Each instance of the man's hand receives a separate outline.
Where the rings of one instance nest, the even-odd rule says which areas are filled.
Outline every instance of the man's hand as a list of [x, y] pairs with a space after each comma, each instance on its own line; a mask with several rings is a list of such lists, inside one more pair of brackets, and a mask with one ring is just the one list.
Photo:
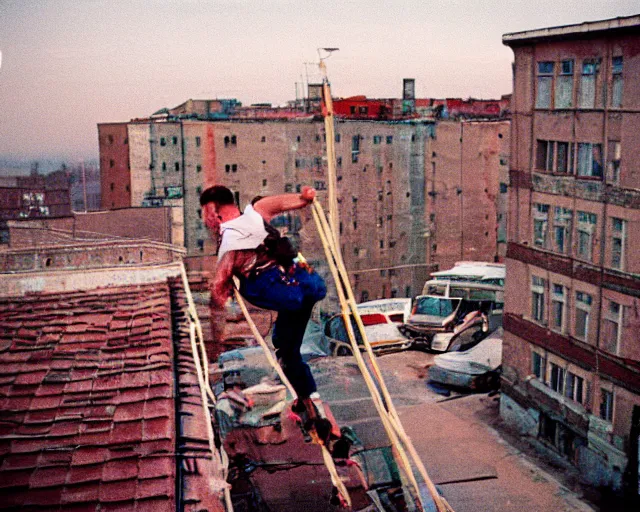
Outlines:
[[308, 186], [303, 186], [301, 190], [301, 192], [300, 197], [308, 203], [310, 203], [315, 199], [316, 195], [316, 189], [312, 187]]

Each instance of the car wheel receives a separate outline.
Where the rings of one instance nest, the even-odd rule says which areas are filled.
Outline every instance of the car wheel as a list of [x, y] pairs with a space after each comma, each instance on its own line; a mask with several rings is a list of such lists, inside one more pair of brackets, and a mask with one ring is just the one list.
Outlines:
[[336, 354], [339, 356], [348, 356], [352, 355], [352, 353], [351, 349], [345, 346], [339, 346], [337, 349]]

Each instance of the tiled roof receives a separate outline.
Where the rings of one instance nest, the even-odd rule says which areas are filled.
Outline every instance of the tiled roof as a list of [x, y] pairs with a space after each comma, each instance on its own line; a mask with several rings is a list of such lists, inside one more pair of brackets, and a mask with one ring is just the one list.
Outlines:
[[[172, 309], [169, 285], [164, 283], [61, 294], [45, 294], [8, 300], [0, 299], [0, 494], [0, 509], [69, 508], [136, 510], [176, 510], [176, 445], [176, 419]], [[192, 433], [193, 442], [201, 447], [206, 436], [198, 431]], [[193, 393], [186, 393], [186, 400], [191, 402]]]

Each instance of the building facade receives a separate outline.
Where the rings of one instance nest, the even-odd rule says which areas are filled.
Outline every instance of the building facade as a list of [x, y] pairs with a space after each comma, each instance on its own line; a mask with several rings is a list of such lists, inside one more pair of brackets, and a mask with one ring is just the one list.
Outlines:
[[640, 256], [632, 250], [640, 237], [640, 16], [636, 16], [504, 35], [503, 43], [511, 47], [515, 55], [511, 142], [509, 219], [501, 413], [506, 420], [579, 468], [586, 481], [619, 490], [625, 487], [638, 494], [638, 438], [640, 434]]
[[504, 119], [492, 120], [443, 120], [436, 123], [434, 136], [428, 139], [425, 175], [426, 193], [425, 216], [427, 249], [427, 261], [441, 269], [451, 268], [458, 261], [502, 261], [506, 253], [506, 244], [508, 173], [510, 122]]
[[[435, 264], [450, 265], [461, 259], [497, 260], [505, 251], [500, 249], [495, 224], [505, 207], [499, 184], [506, 182], [507, 122], [445, 120], [439, 127], [434, 116], [419, 117], [413, 110], [404, 113], [402, 100], [375, 100], [359, 97], [336, 101], [335, 142], [342, 254], [351, 274], [357, 300], [418, 295]], [[317, 188], [320, 202], [327, 206], [327, 172], [325, 124], [320, 114], [266, 106], [240, 107], [229, 99], [234, 108], [212, 113], [209, 105], [202, 112], [182, 106], [158, 112], [149, 118], [99, 126], [104, 206], [111, 209], [119, 206], [172, 206], [184, 225], [184, 241], [191, 270], [205, 269], [205, 264], [216, 251], [202, 218], [198, 197], [206, 187], [219, 183], [233, 189], [241, 209], [256, 196], [299, 191], [304, 184]], [[309, 210], [287, 213], [274, 221], [283, 232], [292, 237], [315, 266], [328, 275], [324, 254]], [[461, 243], [457, 234], [461, 222], [465, 225], [466, 241]], [[425, 193], [432, 195], [431, 210], [425, 213]], [[433, 183], [446, 183], [447, 190], [434, 189]], [[434, 235], [439, 226], [443, 226], [441, 240]], [[219, 117], [229, 110], [227, 119]], [[125, 169], [129, 177], [119, 176]], [[479, 118], [487, 113], [477, 110]], [[480, 212], [479, 203], [488, 210]]]

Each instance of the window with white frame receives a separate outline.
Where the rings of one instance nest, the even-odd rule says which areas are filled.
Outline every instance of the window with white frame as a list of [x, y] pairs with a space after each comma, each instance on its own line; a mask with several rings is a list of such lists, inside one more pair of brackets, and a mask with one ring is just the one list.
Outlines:
[[597, 62], [593, 60], [585, 60], [582, 64], [582, 70], [580, 84], [578, 107], [581, 108], [595, 108], [596, 92], [596, 85], [598, 68], [599, 66]]
[[575, 307], [575, 315], [574, 336], [580, 340], [587, 341], [589, 332], [589, 324], [592, 302], [592, 296], [587, 293], [578, 291], [576, 292]]
[[578, 211], [577, 228], [577, 257], [584, 260], [592, 261], [593, 257], [593, 250], [597, 220], [597, 216], [592, 213]]
[[545, 291], [546, 281], [538, 276], [532, 276], [531, 288], [532, 306], [532, 320], [541, 323], [545, 323]]
[[549, 363], [549, 382], [548, 384], [550, 388], [559, 393], [563, 393], [564, 389], [564, 383], [565, 369], [558, 365], [554, 363]]
[[627, 228], [627, 221], [619, 218], [611, 218], [611, 267], [618, 270], [625, 270], [625, 260], [626, 252], [625, 248], [626, 244]]
[[547, 247], [548, 219], [549, 205], [544, 204], [534, 203], [533, 208], [533, 232], [534, 238], [533, 242], [535, 246], [545, 248]]
[[554, 251], [565, 254], [569, 253], [571, 245], [572, 219], [573, 215], [572, 210], [560, 207], [555, 207], [554, 212], [553, 227], [554, 225]]
[[546, 62], [537, 62], [537, 82], [536, 101], [535, 108], [551, 108], [551, 103], [553, 83], [554, 62], [546, 61]]
[[600, 393], [600, 418], [611, 423], [613, 419], [614, 407], [614, 394], [612, 390], [601, 388]]
[[573, 86], [574, 60], [565, 60], [560, 62], [560, 70], [555, 91], [555, 109], [571, 108], [573, 104]]
[[612, 84], [611, 107], [618, 108], [622, 106], [623, 80], [623, 56], [617, 56], [612, 58]]
[[622, 305], [614, 301], [609, 300], [604, 315], [604, 330], [601, 342], [601, 348], [611, 354], [618, 355], [622, 327], [624, 308]]
[[545, 380], [546, 364], [546, 358], [541, 354], [535, 351], [532, 351], [532, 372], [536, 377], [536, 378], [542, 382], [546, 381]]
[[581, 404], [585, 403], [584, 402], [584, 395], [585, 387], [583, 378], [569, 371], [566, 372], [566, 377], [564, 393], [565, 397], [570, 399]]
[[551, 328], [562, 333], [566, 332], [567, 308], [567, 289], [563, 285], [554, 283], [552, 288], [551, 299], [551, 313], [552, 317], [551, 322]]
[[588, 143], [578, 143], [577, 166], [577, 175], [584, 177], [602, 177], [603, 173], [602, 146], [601, 144]]

